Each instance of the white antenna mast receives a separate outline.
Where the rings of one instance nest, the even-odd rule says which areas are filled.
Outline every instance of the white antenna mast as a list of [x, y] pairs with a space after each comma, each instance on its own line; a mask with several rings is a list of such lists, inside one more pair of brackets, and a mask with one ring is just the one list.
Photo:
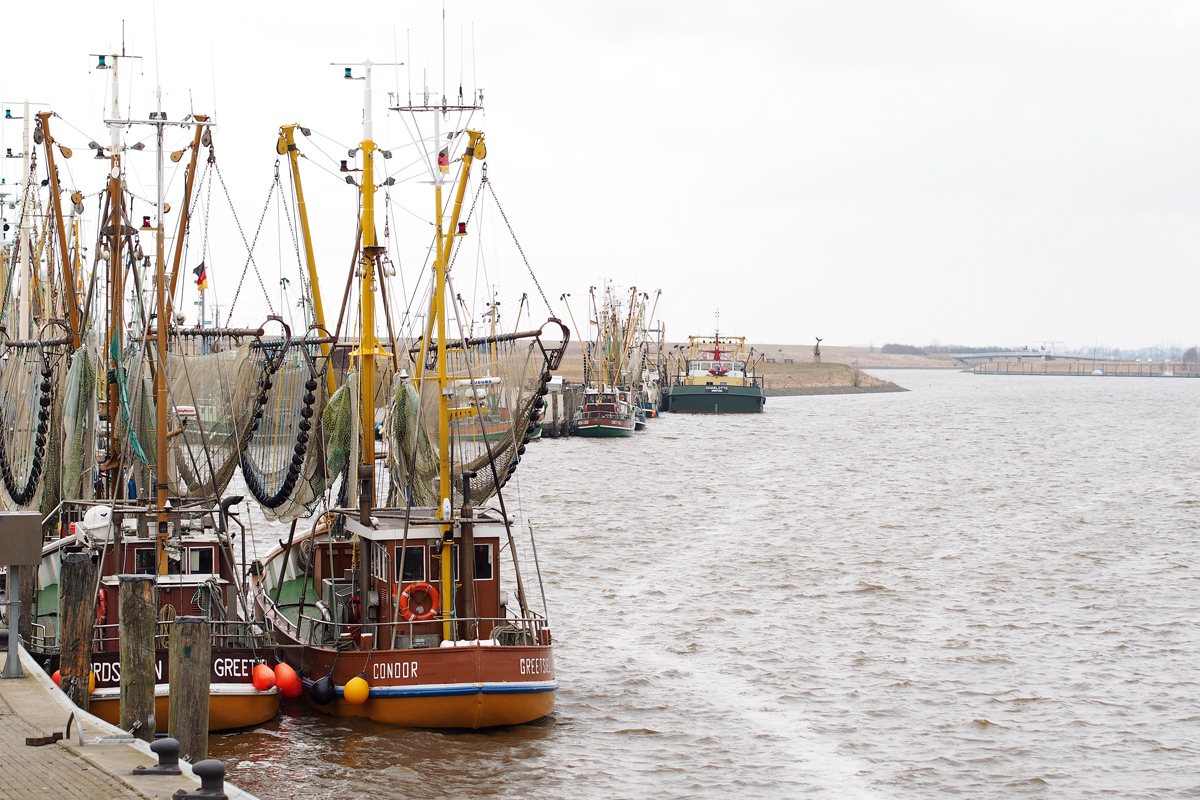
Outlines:
[[[345, 68], [344, 78], [348, 80], [364, 80], [363, 118], [363, 141], [373, 141], [372, 90], [372, 67], [377, 66], [397, 66], [404, 65], [400, 62], [373, 62], [369, 59], [362, 62], [330, 62], [334, 66], [341, 66]], [[352, 72], [352, 68], [358, 66], [364, 67], [364, 77], [355, 78]]]

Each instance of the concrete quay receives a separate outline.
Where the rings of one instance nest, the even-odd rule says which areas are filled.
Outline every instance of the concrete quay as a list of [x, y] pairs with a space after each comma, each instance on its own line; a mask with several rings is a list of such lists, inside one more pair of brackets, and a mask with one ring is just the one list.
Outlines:
[[[158, 761], [146, 742], [103, 742], [103, 738], [127, 736], [120, 729], [76, 708], [21, 646], [20, 655], [25, 677], [0, 679], [0, 800], [37, 798], [45, 800], [123, 800], [130, 798], [150, 800], [169, 800], [177, 790], [196, 791], [201, 784], [187, 763], [180, 762], [181, 776], [140, 776], [131, 774], [134, 767], [155, 765]], [[73, 712], [75, 717], [70, 736], [43, 746], [28, 746], [25, 739], [47, 737], [54, 733], [65, 733], [67, 722]], [[223, 790], [231, 800], [256, 800], [253, 796], [226, 782]]]

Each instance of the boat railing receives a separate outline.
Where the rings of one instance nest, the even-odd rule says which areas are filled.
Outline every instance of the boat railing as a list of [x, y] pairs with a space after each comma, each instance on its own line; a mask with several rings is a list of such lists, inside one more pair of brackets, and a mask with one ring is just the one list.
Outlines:
[[[749, 384], [740, 384], [738, 385], [758, 388], [764, 388], [765, 384], [763, 376], [752, 375], [741, 378], [737, 378], [738, 381], [749, 381]], [[689, 378], [694, 379], [701, 376], [676, 375], [671, 382], [670, 386], [686, 386]], [[719, 384], [719, 380], [705, 381], [708, 383]], [[716, 377], [714, 376], [703, 376], [706, 377]]]
[[[500, 646], [529, 646], [548, 645], [551, 640], [549, 625], [544, 617], [531, 610], [524, 617], [470, 618], [451, 618], [452, 630], [458, 639], [446, 640], [431, 628], [440, 628], [443, 620], [435, 618], [430, 620], [360, 623], [333, 621], [324, 614], [320, 617], [299, 613], [299, 603], [274, 605], [274, 613], [267, 616], [269, 623], [283, 630], [289, 637], [307, 645], [335, 647], [339, 649], [416, 649], [448, 647], [454, 642], [467, 641], [491, 642]], [[464, 632], [472, 629], [478, 633], [475, 637], [467, 637]], [[285, 612], [296, 609], [295, 615]], [[305, 608], [314, 608], [309, 602]]]
[[[270, 646], [261, 625], [240, 620], [210, 620], [210, 634], [213, 648], [257, 648]], [[93, 625], [92, 653], [119, 652], [120, 623]], [[33, 653], [55, 653], [61, 643], [56, 636], [48, 633], [45, 624], [35, 623], [28, 648]], [[155, 650], [168, 650], [171, 625], [170, 621], [158, 621], [154, 638]]]
[[27, 648], [31, 652], [39, 652], [43, 653], [51, 651], [55, 649], [57, 645], [57, 636], [47, 633], [47, 628], [44, 624], [38, 623], [33, 623], [31, 638]]

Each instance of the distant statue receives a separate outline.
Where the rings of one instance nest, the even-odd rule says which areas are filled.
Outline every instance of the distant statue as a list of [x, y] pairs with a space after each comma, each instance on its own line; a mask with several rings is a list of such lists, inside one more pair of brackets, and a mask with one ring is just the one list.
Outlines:
[[823, 340], [816, 336], [816, 344], [813, 349], [813, 363], [821, 363], [821, 357], [820, 344]]

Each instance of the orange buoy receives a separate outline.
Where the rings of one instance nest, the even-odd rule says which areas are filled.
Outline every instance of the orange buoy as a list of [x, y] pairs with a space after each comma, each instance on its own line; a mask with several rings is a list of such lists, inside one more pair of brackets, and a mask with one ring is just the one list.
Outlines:
[[292, 667], [285, 663], [281, 662], [274, 667], [274, 675], [275, 685], [282, 691], [286, 692], [294, 683], [299, 682], [296, 673]]
[[300, 696], [303, 689], [303, 682], [297, 678], [285, 688], [281, 689], [282, 696], [289, 699], [294, 699]]
[[344, 698], [348, 703], [355, 704], [360, 704], [364, 702], [368, 699], [370, 691], [370, 687], [367, 681], [363, 677], [359, 676], [348, 681], [344, 688]]
[[254, 667], [252, 674], [253, 684], [258, 691], [266, 691], [275, 686], [275, 672], [269, 666], [260, 663]]
[[61, 686], [61, 670], [56, 670], [52, 675], [52, 679], [55, 683], [57, 685]]

